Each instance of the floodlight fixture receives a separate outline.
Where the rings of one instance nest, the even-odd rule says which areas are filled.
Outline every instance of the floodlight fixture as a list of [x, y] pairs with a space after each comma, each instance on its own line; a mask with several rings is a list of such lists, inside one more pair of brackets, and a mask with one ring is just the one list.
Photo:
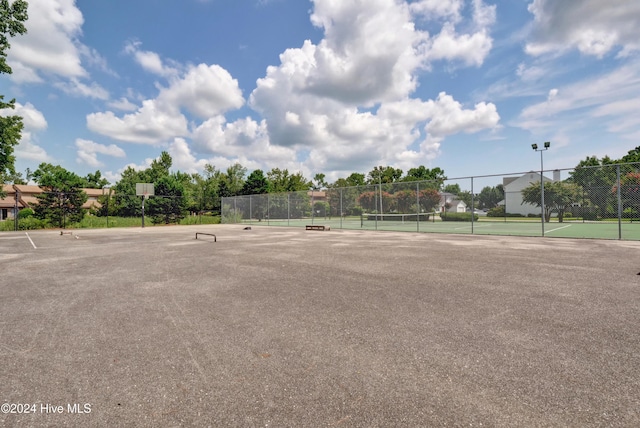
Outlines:
[[544, 146], [547, 150], [550, 146], [550, 142], [545, 142], [544, 145]]
[[533, 144], [531, 145], [533, 150], [537, 150], [538, 148], [537, 144]]

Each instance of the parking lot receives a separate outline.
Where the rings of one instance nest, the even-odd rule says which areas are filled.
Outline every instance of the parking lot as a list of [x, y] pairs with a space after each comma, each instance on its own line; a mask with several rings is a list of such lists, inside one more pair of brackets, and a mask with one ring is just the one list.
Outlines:
[[0, 233], [0, 356], [0, 403], [13, 404], [14, 411], [0, 414], [1, 426], [339, 426], [344, 427], [437, 426], [640, 426], [640, 281], [639, 242], [342, 230], [308, 231], [299, 228], [216, 225], [93, 230]]

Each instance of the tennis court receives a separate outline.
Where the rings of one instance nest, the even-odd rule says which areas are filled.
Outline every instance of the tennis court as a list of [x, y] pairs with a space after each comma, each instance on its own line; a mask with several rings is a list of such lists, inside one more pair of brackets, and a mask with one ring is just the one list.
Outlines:
[[50, 230], [0, 234], [0, 265], [2, 269], [0, 309], [0, 397], [2, 426], [292, 426], [298, 427], [479, 426], [638, 426], [640, 422], [640, 282], [639, 241], [587, 240], [337, 229], [310, 232], [301, 227], [199, 226], [80, 230], [64, 235]]
[[[325, 225], [333, 229], [396, 231], [431, 233], [521, 236], [542, 236], [542, 226], [540, 220], [507, 220], [491, 218], [483, 218], [475, 222], [442, 221], [439, 217], [430, 216], [430, 220], [415, 221], [415, 215], [405, 215], [389, 214], [382, 216], [373, 216], [334, 218], [278, 219], [260, 221], [252, 220], [242, 220], [246, 225], [301, 227], [311, 224]], [[545, 237], [572, 238], [611, 239], [635, 240], [640, 241], [640, 222], [628, 222], [602, 221], [596, 222], [566, 221], [562, 223], [554, 221], [545, 224]]]

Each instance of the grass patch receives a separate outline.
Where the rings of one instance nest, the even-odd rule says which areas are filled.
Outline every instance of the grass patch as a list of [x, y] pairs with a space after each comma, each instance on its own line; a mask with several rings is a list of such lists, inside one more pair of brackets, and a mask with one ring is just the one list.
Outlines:
[[[115, 217], [111, 216], [107, 217], [101, 217], [90, 215], [86, 215], [81, 222], [75, 223], [66, 223], [66, 229], [97, 229], [102, 228], [141, 227], [142, 223], [141, 217]], [[18, 226], [18, 230], [51, 229], [59, 229], [59, 226], [53, 226], [47, 222], [31, 217], [19, 219]], [[180, 221], [179, 225], [220, 224], [220, 216], [203, 215], [201, 216], [190, 216], [186, 217]], [[14, 231], [15, 225], [13, 220], [8, 220], [0, 222], [0, 231]], [[154, 225], [149, 217], [145, 217], [145, 227], [153, 227]]]

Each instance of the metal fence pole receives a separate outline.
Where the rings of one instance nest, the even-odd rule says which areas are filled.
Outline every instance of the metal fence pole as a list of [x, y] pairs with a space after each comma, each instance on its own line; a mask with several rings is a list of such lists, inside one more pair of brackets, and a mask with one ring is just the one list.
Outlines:
[[290, 224], [290, 198], [291, 194], [289, 193], [287, 193], [287, 226], [291, 225]]
[[343, 189], [339, 189], [340, 199], [340, 214], [339, 212], [340, 218], [340, 229], [344, 228], [343, 227]]
[[416, 223], [417, 231], [419, 234], [420, 230], [419, 226], [420, 222], [420, 206], [419, 187], [419, 182], [416, 182], [416, 212], [417, 214], [416, 219]]
[[315, 215], [314, 198], [314, 192], [315, 191], [311, 190], [311, 223], [313, 226], [314, 222]]
[[474, 234], [475, 213], [474, 196], [474, 181], [473, 177], [470, 178], [471, 182], [471, 234]]
[[622, 222], [622, 211], [623, 211], [621, 195], [621, 182], [620, 165], [617, 165], [616, 167], [617, 185], [616, 183], [617, 189], [618, 215], [618, 224], [619, 240], [623, 239], [622, 238], [622, 230], [621, 226]]

